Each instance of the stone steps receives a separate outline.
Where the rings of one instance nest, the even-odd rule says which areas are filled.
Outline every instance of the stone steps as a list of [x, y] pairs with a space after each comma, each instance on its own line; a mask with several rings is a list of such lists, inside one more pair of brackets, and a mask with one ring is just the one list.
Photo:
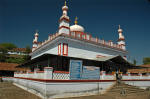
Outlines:
[[108, 95], [115, 96], [120, 96], [127, 95], [131, 95], [135, 94], [136, 95], [140, 95], [144, 93], [147, 93], [147, 91], [143, 89], [141, 89], [137, 87], [129, 85], [122, 83], [120, 84], [115, 84], [109, 91], [108, 90], [106, 94]]

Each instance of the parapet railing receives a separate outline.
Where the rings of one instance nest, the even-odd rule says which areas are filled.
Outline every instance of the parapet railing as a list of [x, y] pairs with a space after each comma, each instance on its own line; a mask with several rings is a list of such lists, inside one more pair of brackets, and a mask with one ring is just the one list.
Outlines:
[[[48, 79], [46, 78], [50, 79], [59, 80], [57, 79], [62, 80], [68, 80], [70, 79], [70, 75], [69, 72], [65, 71], [53, 71], [55, 72], [51, 71], [50, 72], [44, 71], [36, 71], [32, 72], [20, 73], [16, 73], [15, 72], [14, 77], [20, 77], [31, 78], [44, 79]], [[122, 80], [128, 80], [143, 79], [150, 79], [150, 75], [143, 75], [139, 73], [140, 74], [133, 74], [135, 75], [128, 73], [126, 74], [121, 74], [122, 76]], [[100, 74], [100, 80], [116, 80], [116, 74], [106, 74], [106, 73], [102, 71]]]
[[96, 38], [91, 36], [91, 35], [85, 33], [81, 33], [84, 35], [81, 35], [77, 36], [77, 33], [73, 34], [73, 33], [68, 34], [62, 33], [63, 34], [56, 33], [54, 34], [49, 35], [48, 40], [46, 40], [43, 42], [38, 44], [38, 46], [35, 50], [39, 48], [44, 45], [53, 40], [57, 37], [61, 35], [64, 35], [70, 37], [76, 38], [82, 40], [86, 40], [86, 41], [98, 44], [100, 44], [107, 47], [112, 48], [123, 51], [127, 51], [124, 49], [123, 49], [122, 45], [119, 45], [112, 42], [111, 40], [109, 41], [102, 40], [96, 37]]

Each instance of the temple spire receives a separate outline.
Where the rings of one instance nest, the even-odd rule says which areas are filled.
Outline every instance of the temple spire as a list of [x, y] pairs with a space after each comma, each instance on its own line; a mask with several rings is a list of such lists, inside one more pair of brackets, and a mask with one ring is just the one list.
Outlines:
[[125, 43], [125, 39], [123, 33], [123, 29], [122, 31], [120, 24], [118, 27], [119, 38], [118, 39], [118, 44], [121, 45], [124, 50], [126, 50]]
[[76, 15], [75, 19], [75, 23], [77, 26], [78, 22], [78, 17]]
[[59, 34], [64, 33], [69, 34], [70, 32], [70, 28], [69, 24], [70, 20], [68, 15], [67, 14], [68, 8], [66, 0], [65, 1], [64, 6], [62, 8], [63, 13], [61, 17], [60, 16], [59, 25]]
[[38, 30], [36, 30], [34, 36], [32, 48], [32, 53], [38, 46], [38, 39], [39, 33], [38, 35]]

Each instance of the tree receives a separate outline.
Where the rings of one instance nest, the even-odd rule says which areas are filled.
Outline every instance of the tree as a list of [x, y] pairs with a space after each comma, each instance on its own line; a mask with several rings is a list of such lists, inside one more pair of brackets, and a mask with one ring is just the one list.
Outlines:
[[144, 57], [143, 60], [143, 64], [150, 64], [150, 57]]
[[0, 62], [5, 62], [5, 61], [7, 57], [6, 58], [7, 53], [7, 49], [4, 47], [0, 45]]
[[30, 46], [26, 46], [26, 52], [28, 55], [31, 51], [31, 50]]
[[24, 59], [22, 58], [9, 58], [5, 60], [7, 61], [5, 62], [11, 63], [15, 63], [20, 64], [24, 62]]
[[133, 63], [135, 66], [137, 62], [134, 58]]
[[7, 54], [7, 50], [8, 51], [5, 47], [0, 45], [0, 53], [3, 54]]
[[0, 53], [0, 62], [5, 62], [6, 60], [6, 56], [4, 54]]
[[24, 62], [28, 61], [32, 58], [29, 56], [29, 54], [31, 51], [31, 50], [30, 46], [26, 46], [26, 52], [24, 52], [28, 55], [24, 55], [23, 60], [24, 58]]
[[18, 47], [14, 44], [10, 43], [1, 43], [0, 46], [1, 46], [7, 49], [8, 50], [13, 50], [11, 49], [16, 48]]

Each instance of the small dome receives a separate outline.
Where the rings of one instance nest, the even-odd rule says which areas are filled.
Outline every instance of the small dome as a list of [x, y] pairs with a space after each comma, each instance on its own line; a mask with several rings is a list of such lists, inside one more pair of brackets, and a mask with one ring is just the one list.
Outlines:
[[81, 26], [76, 24], [71, 26], [70, 27], [70, 31], [75, 31], [84, 32], [84, 28]]
[[63, 10], [68, 10], [68, 7], [67, 6], [63, 6], [62, 9]]
[[36, 36], [40, 35], [36, 32], [35, 35]]
[[122, 29], [118, 29], [119, 34], [120, 33], [124, 31]]

